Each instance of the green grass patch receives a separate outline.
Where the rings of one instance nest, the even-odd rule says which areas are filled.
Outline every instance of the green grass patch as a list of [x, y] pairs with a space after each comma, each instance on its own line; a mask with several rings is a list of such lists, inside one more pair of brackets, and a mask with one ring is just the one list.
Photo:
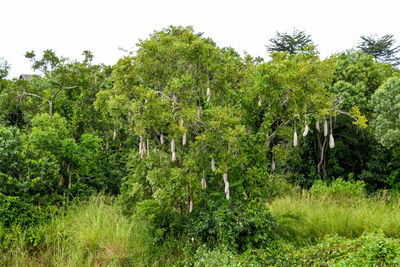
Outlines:
[[387, 237], [400, 238], [400, 198], [391, 198], [386, 195], [381, 195], [370, 197], [353, 197], [333, 198], [323, 194], [316, 196], [309, 192], [304, 192], [296, 196], [286, 197], [275, 200], [268, 205], [273, 215], [275, 215], [280, 225], [281, 236], [298, 245], [305, 245], [314, 244], [318, 242], [328, 235], [336, 235], [347, 238], [356, 238], [367, 232], [381, 232]]
[[[52, 217], [48, 224], [43, 224], [25, 231], [21, 231], [14, 227], [6, 238], [10, 240], [10, 247], [4, 249], [1, 261], [1, 266], [130, 266], [148, 249], [140, 230], [140, 225], [136, 225], [133, 221], [122, 215], [113, 199], [103, 196], [98, 196], [86, 201], [71, 205], [65, 215], [60, 215]], [[34, 230], [35, 235], [28, 234]], [[33, 235], [35, 240], [31, 240]]]

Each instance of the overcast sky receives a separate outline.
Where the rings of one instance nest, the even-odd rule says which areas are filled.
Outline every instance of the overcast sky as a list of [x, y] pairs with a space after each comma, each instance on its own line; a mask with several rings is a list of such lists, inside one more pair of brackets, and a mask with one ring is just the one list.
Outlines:
[[323, 58], [335, 53], [355, 46], [361, 35], [383, 34], [394, 34], [396, 39], [400, 40], [399, 0], [383, 0], [377, 1], [363, 0], [286, 0], [264, 1], [254, 0], [240, 1], [210, 0], [193, 1], [187, 0], [141, 1], [115, 0], [111, 1], [95, 0], [0, 0], [0, 56], [8, 61], [12, 67], [10, 77], [15, 77], [22, 73], [32, 73], [29, 62], [23, 57], [26, 51], [34, 50], [40, 52], [46, 49], [54, 49], [58, 55], [80, 60], [83, 49], [94, 52], [96, 62], [113, 64], [124, 54], [119, 47], [132, 51], [139, 39], [145, 39], [155, 30], [159, 30], [170, 25], [192, 25], [197, 32], [204, 32], [205, 36], [210, 37], [220, 46], [229, 46], [241, 53], [245, 51], [254, 56], [268, 57], [265, 47], [269, 39], [275, 36], [276, 31], [292, 32], [293, 28], [304, 30], [311, 35]]

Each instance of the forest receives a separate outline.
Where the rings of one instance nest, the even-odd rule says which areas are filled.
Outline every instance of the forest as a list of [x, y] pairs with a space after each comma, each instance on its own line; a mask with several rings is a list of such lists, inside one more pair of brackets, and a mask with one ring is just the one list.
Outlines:
[[355, 47], [321, 60], [317, 45], [305, 31], [279, 32], [264, 45], [270, 56], [266, 59], [240, 53], [229, 47], [221, 47], [191, 27], [171, 26], [150, 34], [113, 66], [93, 63], [94, 53], [83, 51], [81, 60], [66, 58], [52, 50], [28, 51], [25, 56], [35, 74], [23, 74], [18, 78], [8, 79], [10, 64], [0, 57], [0, 266], [10, 266], [392, 266], [400, 264], [400, 80], [398, 51], [394, 36], [361, 36]]

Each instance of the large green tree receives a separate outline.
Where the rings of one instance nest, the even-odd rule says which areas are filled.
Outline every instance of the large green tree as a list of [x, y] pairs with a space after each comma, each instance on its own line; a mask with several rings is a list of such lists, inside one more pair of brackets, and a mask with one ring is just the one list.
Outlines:
[[[123, 185], [121, 198], [130, 213], [134, 209], [137, 213], [161, 219], [150, 212], [159, 210], [164, 218], [188, 218], [192, 226], [185, 229], [195, 235], [203, 230], [202, 236], [206, 239], [207, 233], [215, 238], [237, 244], [240, 236], [249, 236], [254, 221], [239, 229], [230, 225], [220, 230], [236, 236], [233, 241], [228, 235], [215, 235], [213, 224], [232, 223], [234, 219], [245, 223], [245, 211], [256, 209], [261, 211], [266, 198], [273, 170], [282, 173], [286, 172], [284, 161], [288, 150], [296, 153], [297, 145], [293, 140], [294, 133], [300, 134], [318, 118], [322, 122], [324, 115], [335, 115], [334, 96], [326, 90], [332, 79], [333, 65], [330, 60], [321, 61], [313, 50], [300, 54], [275, 53], [270, 62], [259, 64], [249, 57], [243, 58], [231, 48], [219, 48], [213, 41], [194, 32], [192, 28], [171, 27], [153, 34], [139, 43], [137, 52], [120, 60], [114, 68], [113, 75], [114, 85], [112, 90], [103, 90], [97, 94], [96, 107], [109, 117], [120, 132], [123, 128], [135, 137], [137, 144], [133, 147], [128, 166], [129, 172]], [[170, 226], [160, 232], [172, 231]], [[265, 216], [259, 213], [250, 216]], [[260, 234], [256, 229], [254, 235]]]

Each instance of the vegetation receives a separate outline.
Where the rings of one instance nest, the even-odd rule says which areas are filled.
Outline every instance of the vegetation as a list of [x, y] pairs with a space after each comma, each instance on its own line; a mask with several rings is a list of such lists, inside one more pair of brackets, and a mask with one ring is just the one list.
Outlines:
[[290, 54], [294, 54], [306, 51], [308, 47], [314, 46], [311, 36], [307, 34], [304, 30], [300, 30], [294, 29], [292, 34], [288, 34], [287, 32], [282, 32], [284, 33], [278, 32], [276, 33], [276, 37], [269, 40], [270, 44], [266, 46], [268, 52], [272, 53], [281, 52], [287, 52]]
[[381, 61], [386, 63], [390, 63], [395, 66], [396, 66], [400, 63], [397, 54], [400, 50], [400, 46], [395, 45], [396, 41], [393, 35], [387, 34], [381, 37], [377, 37], [376, 35], [368, 36], [361, 36], [361, 40], [357, 47], [364, 53], [370, 54], [375, 58]]
[[190, 27], [170, 27], [152, 33], [149, 38], [139, 42], [137, 51], [122, 58], [113, 66], [92, 63], [93, 53], [84, 50], [82, 62], [58, 56], [53, 50], [46, 50], [40, 59], [33, 50], [25, 56], [41, 74], [25, 79], [6, 79], [10, 67], [5, 60], [0, 61], [0, 232], [1, 264], [5, 266], [152, 266], [206, 266], [385, 265], [398, 265], [400, 240], [399, 185], [400, 177], [399, 70], [368, 53], [350, 50], [320, 60], [315, 44], [304, 31], [295, 31], [292, 36], [278, 33], [267, 48], [272, 53], [268, 61], [242, 56], [231, 48], [222, 48]]

